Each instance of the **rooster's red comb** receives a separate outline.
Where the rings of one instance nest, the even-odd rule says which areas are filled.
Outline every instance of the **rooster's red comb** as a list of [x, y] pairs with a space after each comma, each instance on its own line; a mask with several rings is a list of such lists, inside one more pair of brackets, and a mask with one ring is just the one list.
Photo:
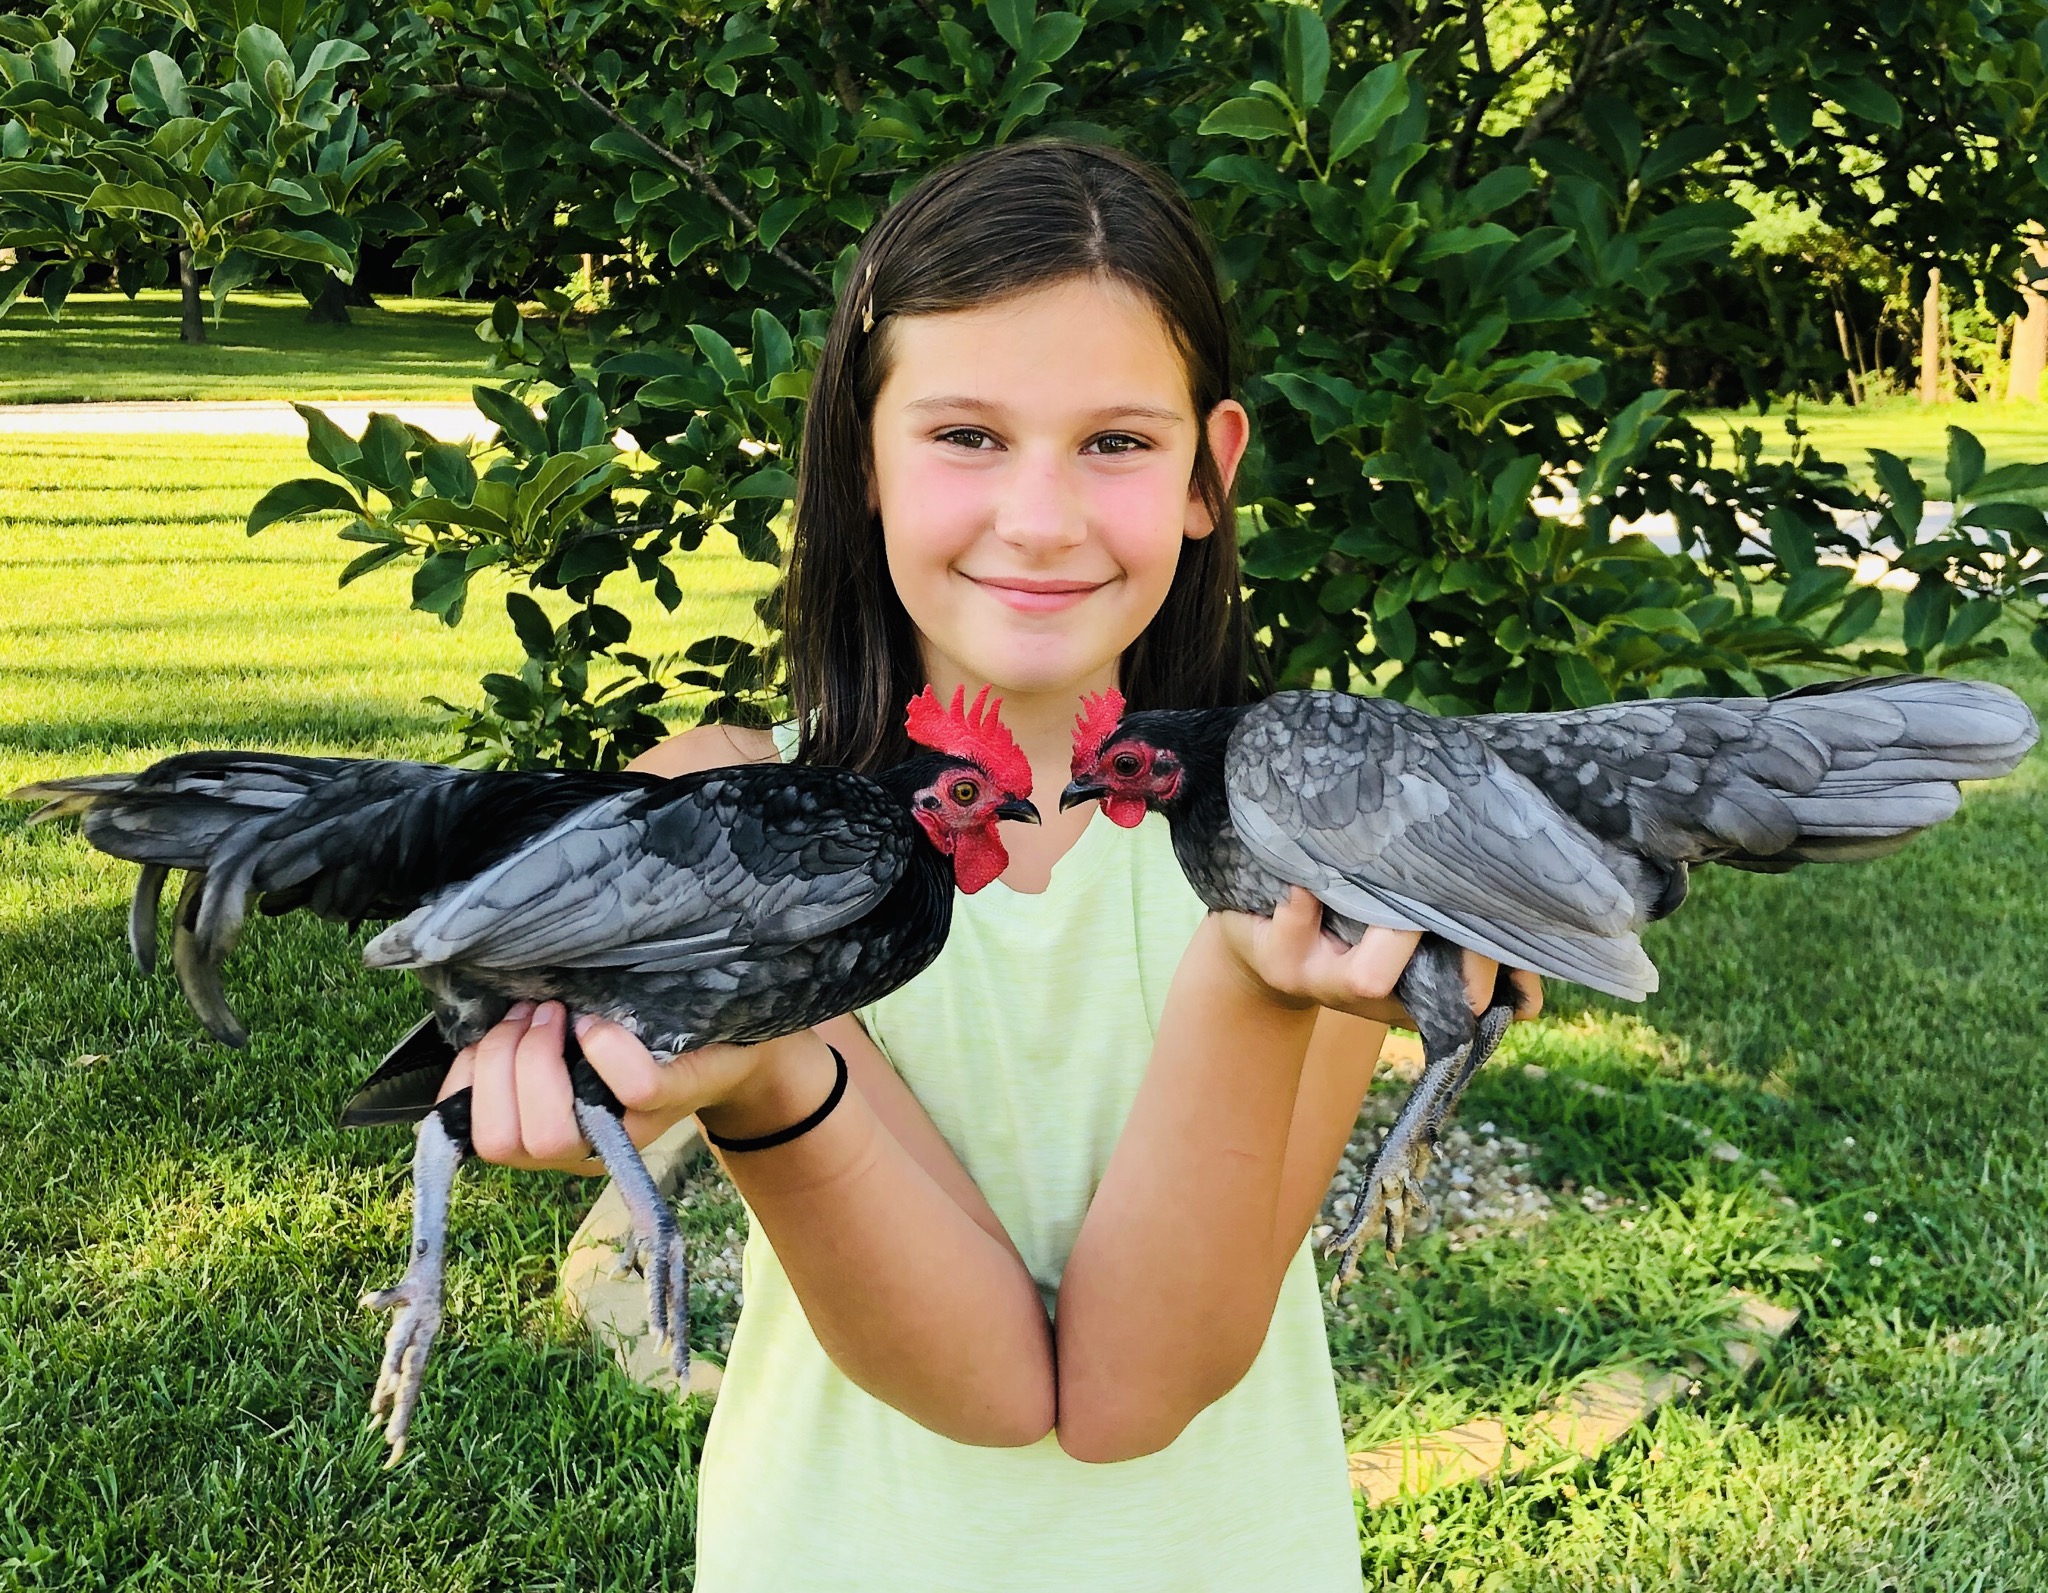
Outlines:
[[983, 769], [1008, 795], [1027, 798], [1033, 782], [1029, 762], [999, 717], [1001, 700], [989, 701], [989, 687], [983, 687], [971, 707], [965, 706], [964, 687], [957, 687], [949, 708], [942, 708], [929, 685], [909, 705], [905, 725], [910, 740], [922, 746], [970, 760]]
[[1083, 712], [1075, 720], [1072, 772], [1077, 780], [1093, 771], [1101, 750], [1124, 716], [1125, 701], [1116, 689], [1112, 688], [1101, 693], [1083, 697]]

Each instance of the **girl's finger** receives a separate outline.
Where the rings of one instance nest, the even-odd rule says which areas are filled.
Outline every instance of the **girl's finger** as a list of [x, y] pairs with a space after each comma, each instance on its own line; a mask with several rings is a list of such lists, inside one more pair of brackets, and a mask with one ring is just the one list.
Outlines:
[[515, 1008], [476, 1043], [473, 1063], [471, 1140], [477, 1156], [484, 1160], [503, 1163], [519, 1160], [522, 1152], [515, 1085], [513, 1076], [516, 1049], [525, 1032], [532, 1009]]
[[1518, 1021], [1532, 1019], [1541, 1014], [1544, 1002], [1542, 979], [1536, 974], [1526, 969], [1510, 969], [1510, 978], [1520, 998], [1517, 1007], [1516, 1017]]
[[1483, 1013], [1492, 1003], [1500, 964], [1496, 960], [1469, 949], [1463, 949], [1463, 976], [1469, 1005], [1475, 1015]]
[[1299, 989], [1303, 972], [1321, 941], [1321, 904], [1309, 890], [1293, 885], [1286, 900], [1276, 906], [1261, 935], [1255, 932], [1263, 973], [1276, 988]]
[[519, 1129], [525, 1155], [538, 1164], [582, 1161], [587, 1143], [575, 1116], [573, 1093], [563, 1055], [565, 1011], [559, 1002], [540, 1003], [515, 1050], [514, 1078]]
[[674, 1081], [663, 1066], [656, 1063], [641, 1041], [621, 1024], [592, 1014], [582, 1014], [575, 1021], [575, 1030], [585, 1058], [628, 1110], [653, 1111], [668, 1107]]
[[1339, 997], [1355, 1001], [1375, 1002], [1388, 1000], [1420, 941], [1420, 933], [1369, 926], [1356, 946], [1343, 953], [1333, 971]]

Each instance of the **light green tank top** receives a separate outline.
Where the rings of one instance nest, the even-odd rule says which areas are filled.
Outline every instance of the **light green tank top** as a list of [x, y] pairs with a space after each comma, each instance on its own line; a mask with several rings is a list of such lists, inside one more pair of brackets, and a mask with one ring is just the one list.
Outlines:
[[[1306, 1242], [1287, 1271], [1265, 1343], [1244, 1379], [1161, 1453], [1113, 1466], [1070, 1459], [1052, 1437], [1022, 1449], [976, 1448], [940, 1437], [854, 1386], [824, 1355], [763, 1232], [752, 1226], [744, 1251], [744, 1304], [702, 1458], [698, 1498], [698, 1593], [787, 1593], [815, 1589], [932, 1593], [992, 1590], [1356, 1593], [1361, 1581], [1357, 1533], [1318, 1293]], [[1164, 819], [1154, 816], [1129, 833], [1094, 818], [1036, 896], [998, 884], [957, 900], [949, 942], [931, 969], [858, 1015], [963, 1162], [1018, 1247], [1051, 1309], [1064, 1264], [1139, 1085], [1173, 972], [1204, 911], [1175, 864]]]

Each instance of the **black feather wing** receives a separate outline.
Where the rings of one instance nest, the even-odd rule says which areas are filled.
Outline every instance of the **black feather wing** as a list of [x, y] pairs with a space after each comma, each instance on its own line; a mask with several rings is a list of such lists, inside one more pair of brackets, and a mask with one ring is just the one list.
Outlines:
[[364, 956], [373, 966], [419, 966], [446, 963], [498, 969], [609, 968], [646, 972], [714, 966], [746, 948], [811, 939], [852, 924], [880, 903], [910, 864], [916, 834], [900, 803], [875, 782], [841, 769], [756, 764], [710, 771], [669, 783], [656, 793], [621, 793], [576, 812], [490, 868], [454, 885], [371, 943]]

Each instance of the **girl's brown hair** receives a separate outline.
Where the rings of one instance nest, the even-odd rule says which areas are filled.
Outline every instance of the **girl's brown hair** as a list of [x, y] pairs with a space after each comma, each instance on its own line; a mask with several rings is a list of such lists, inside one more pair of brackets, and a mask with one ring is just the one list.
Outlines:
[[[869, 509], [874, 404], [887, 372], [887, 318], [967, 309], [1077, 276], [1102, 275], [1128, 285], [1154, 305], [1180, 348], [1198, 421], [1233, 392], [1235, 369], [1232, 341], [1206, 236], [1183, 195], [1156, 168], [1112, 149], [1047, 140], [967, 155], [922, 180], [866, 234], [833, 318], [809, 399], [782, 616], [801, 761], [873, 770], [908, 756], [903, 705], [926, 684], [913, 627], [889, 578], [879, 516]], [[1215, 523], [1211, 536], [1184, 542], [1167, 598], [1122, 660], [1120, 688], [1132, 708], [1213, 706], [1244, 701], [1248, 693], [1246, 624], [1241, 601], [1234, 504], [1201, 428], [1193, 480]]]

